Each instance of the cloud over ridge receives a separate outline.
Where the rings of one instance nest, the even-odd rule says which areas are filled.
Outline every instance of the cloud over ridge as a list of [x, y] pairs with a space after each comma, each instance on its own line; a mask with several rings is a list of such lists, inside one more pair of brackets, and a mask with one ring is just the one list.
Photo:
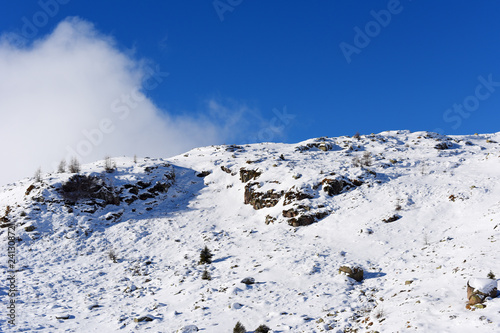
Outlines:
[[21, 46], [10, 43], [8, 38], [0, 38], [0, 129], [2, 137], [0, 145], [4, 163], [0, 177], [0, 185], [24, 177], [32, 175], [39, 165], [46, 172], [53, 171], [60, 160], [75, 156], [86, 162], [102, 159], [106, 155], [147, 155], [168, 157], [198, 146], [222, 142], [230, 131], [225, 125], [220, 126], [201, 115], [189, 116], [173, 116], [157, 108], [147, 96], [147, 91], [154, 89], [168, 78], [168, 73], [144, 61], [134, 59], [119, 50], [112, 38], [99, 33], [92, 24], [78, 18], [67, 18], [58, 25], [52, 33], [37, 40], [27, 46]]

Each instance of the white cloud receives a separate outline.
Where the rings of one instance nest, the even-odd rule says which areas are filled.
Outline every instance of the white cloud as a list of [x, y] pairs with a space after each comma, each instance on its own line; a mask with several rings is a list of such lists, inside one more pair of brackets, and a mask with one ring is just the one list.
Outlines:
[[76, 18], [69, 18], [59, 24], [52, 33], [28, 46], [16, 46], [6, 38], [0, 38], [0, 122], [2, 165], [0, 176], [1, 185], [33, 174], [40, 165], [45, 172], [52, 172], [60, 160], [77, 154], [82, 162], [89, 162], [101, 159], [106, 155], [170, 156], [181, 153], [194, 147], [224, 142], [227, 138], [246, 137], [237, 133], [249, 127], [241, 122], [249, 108], [241, 107], [235, 111], [210, 101], [207, 106], [207, 115], [173, 117], [166, 112], [158, 110], [154, 103], [145, 97], [146, 90], [153, 88], [169, 77], [154, 66], [148, 66], [145, 62], [135, 60], [118, 50], [112, 39], [97, 32], [91, 23]]

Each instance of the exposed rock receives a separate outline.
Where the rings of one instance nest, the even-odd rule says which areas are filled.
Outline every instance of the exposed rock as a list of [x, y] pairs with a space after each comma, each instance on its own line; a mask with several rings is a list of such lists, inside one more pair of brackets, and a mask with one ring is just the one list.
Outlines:
[[288, 220], [288, 224], [294, 227], [304, 226], [309, 225], [315, 222], [315, 218], [313, 216], [309, 215], [303, 215], [296, 218], [292, 218]]
[[202, 178], [207, 176], [210, 175], [211, 172], [209, 171], [203, 171], [199, 173], [195, 176]]
[[473, 278], [467, 282], [467, 292], [468, 304], [473, 305], [481, 303], [484, 303], [487, 297], [491, 297], [492, 298], [496, 297], [497, 293], [497, 281], [492, 279], [482, 278]]
[[137, 196], [133, 196], [124, 200], [126, 203], [130, 205], [131, 204], [139, 198]]
[[149, 193], [143, 193], [138, 196], [140, 198], [138, 199], [145, 200], [150, 199], [156, 197], [153, 194]]
[[56, 315], [55, 318], [59, 320], [65, 320], [70, 319], [71, 316], [68, 314], [63, 314], [59, 315]]
[[292, 188], [288, 190], [285, 194], [284, 202], [283, 204], [284, 206], [293, 203], [294, 201], [298, 201], [306, 199], [311, 199], [315, 197], [312, 194], [306, 193], [297, 189], [294, 185]]
[[363, 182], [357, 179], [352, 179], [350, 180], [352, 184], [358, 187], [364, 184], [363, 183]]
[[305, 214], [301, 215], [298, 217], [290, 218], [287, 223], [291, 226], [296, 227], [309, 225], [319, 220], [320, 220], [329, 215], [329, 212], [316, 212], [318, 213], [310, 214]]
[[348, 190], [354, 187], [354, 184], [353, 184], [349, 181], [345, 179], [336, 179], [324, 178], [321, 183], [323, 190], [324, 191], [330, 196], [332, 196], [337, 195], [341, 193], [345, 190]]
[[31, 232], [35, 230], [36, 228], [35, 226], [31, 225], [29, 226], [27, 226], [24, 228], [26, 232]]
[[246, 277], [248, 278], [245, 278], [240, 282], [245, 284], [247, 285], [250, 285], [255, 284], [255, 279], [251, 277]]
[[240, 180], [244, 183], [257, 178], [263, 173], [259, 171], [251, 169], [252, 170], [248, 170], [244, 168], [241, 168], [240, 171]]
[[277, 192], [273, 189], [269, 190], [266, 192], [259, 192], [255, 191], [255, 187], [258, 187], [259, 183], [250, 183], [245, 186], [244, 199], [244, 203], [252, 205], [254, 209], [258, 210], [263, 208], [270, 207], [274, 207], [279, 201], [283, 195], [283, 191]]
[[296, 209], [292, 208], [293, 209], [283, 210], [282, 215], [287, 218], [291, 218], [295, 217], [299, 215], [299, 213]]
[[175, 172], [172, 171], [172, 172], [165, 173], [164, 176], [166, 179], [172, 181], [172, 182], [175, 181]]
[[318, 150], [319, 149], [323, 151], [327, 151], [332, 149], [332, 146], [330, 144], [322, 143], [318, 146]]
[[104, 201], [104, 205], [109, 204], [119, 205], [120, 200], [113, 186], [107, 184], [102, 178], [96, 176], [80, 175], [78, 174], [73, 176], [66, 182], [62, 184], [61, 189], [63, 197], [73, 203], [75, 203], [79, 200], [84, 199], [98, 199]]
[[149, 182], [138, 181], [137, 183], [137, 187], [138, 185], [141, 189], [145, 189], [149, 187], [150, 185], [151, 187], [151, 183]]
[[435, 149], [442, 150], [450, 149], [453, 145], [451, 142], [445, 141], [446, 142], [441, 142], [434, 146]]
[[355, 267], [341, 266], [339, 269], [339, 273], [341, 274], [345, 274], [349, 277], [359, 282], [363, 280], [364, 274], [364, 273], [363, 269], [359, 267]]
[[403, 217], [397, 214], [393, 214], [395, 215], [386, 218], [382, 220], [382, 221], [386, 223], [390, 223], [398, 220], [402, 218]]
[[155, 194], [160, 193], [166, 193], [170, 187], [172, 185], [165, 183], [161, 182], [157, 182], [153, 187], [148, 189], [148, 192]]
[[231, 170], [228, 168], [224, 166], [221, 166], [221, 170], [229, 174], [231, 174]]
[[315, 148], [322, 151], [329, 151], [333, 149], [333, 145], [330, 143], [320, 142], [316, 142], [318, 143], [309, 143], [303, 146], [296, 147], [296, 151], [302, 152], [310, 150], [314, 148]]
[[4, 216], [0, 217], [0, 222], [1, 222], [6, 224], [2, 224], [2, 228], [9, 226], [11, 225], [9, 224], [8, 224], [10, 220], [9, 220], [8, 216], [11, 210], [10, 206], [7, 206], [5, 211]]
[[146, 316], [142, 316], [138, 318], [134, 318], [134, 322], [148, 322], [153, 321], [154, 318], [150, 317], [152, 316], [147, 315]]
[[235, 145], [230, 145], [226, 147], [226, 151], [231, 152], [239, 151], [243, 151], [245, 149], [241, 146]]
[[266, 215], [265, 224], [267, 225], [271, 223], [274, 223], [276, 220], [276, 218], [269, 215]]
[[137, 186], [133, 186], [129, 188], [129, 192], [132, 194], [137, 195], [139, 194], [139, 188]]
[[34, 184], [33, 184], [29, 186], [26, 191], [25, 194], [27, 197], [31, 192], [32, 190], [36, 188]]
[[189, 325], [181, 328], [176, 332], [179, 333], [191, 333], [198, 332], [199, 330], [197, 326], [193, 325]]

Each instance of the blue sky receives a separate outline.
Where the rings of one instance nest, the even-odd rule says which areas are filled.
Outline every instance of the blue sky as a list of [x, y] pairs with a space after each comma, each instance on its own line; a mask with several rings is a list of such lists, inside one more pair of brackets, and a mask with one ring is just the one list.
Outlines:
[[[156, 108], [170, 117], [187, 117], [199, 120], [198, 124], [203, 127], [203, 121], [209, 122], [216, 132], [224, 131], [225, 135], [208, 137], [199, 142], [207, 144], [270, 141], [298, 142], [312, 137], [363, 134], [399, 129], [438, 131], [447, 134], [465, 134], [498, 132], [500, 101], [500, 3], [486, 0], [468, 1], [459, 0], [447, 1], [403, 0], [379, 1], [260, 1], [238, 0], [203, 1], [117, 1], [42, 0], [4, 3], [0, 17], [0, 31], [25, 37], [26, 44], [18, 48], [29, 50], [31, 43], [48, 38], [60, 23], [70, 17], [76, 17], [93, 25], [92, 33], [108, 40], [115, 50], [136, 62], [168, 74], [153, 88], [142, 91]], [[26, 27], [33, 23], [36, 31]]]

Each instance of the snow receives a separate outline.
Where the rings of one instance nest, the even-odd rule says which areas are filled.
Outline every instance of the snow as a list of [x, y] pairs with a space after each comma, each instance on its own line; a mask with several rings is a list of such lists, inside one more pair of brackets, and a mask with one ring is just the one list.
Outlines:
[[493, 290], [497, 288], [497, 281], [492, 279], [486, 278], [474, 278], [470, 280], [469, 281], [469, 286], [473, 288], [474, 288], [475, 291], [478, 291], [482, 293], [487, 294], [491, 293]]
[[[499, 275], [498, 244], [500, 233], [500, 133], [463, 136], [443, 136], [428, 132], [388, 131], [356, 138], [345, 137], [312, 139], [296, 144], [267, 143], [241, 146], [216, 146], [196, 148], [184, 154], [167, 159], [114, 158], [118, 169], [113, 173], [103, 173], [104, 160], [84, 165], [81, 173], [101, 176], [122, 192], [120, 205], [102, 205], [81, 201], [74, 205], [64, 203], [58, 190], [72, 175], [68, 173], [43, 175], [43, 180], [26, 196], [26, 191], [35, 180], [28, 178], [0, 188], [0, 218], [10, 206], [8, 218], [16, 224], [17, 250], [17, 328], [8, 326], [5, 306], [0, 308], [1, 331], [74, 332], [180, 332], [194, 326], [202, 332], [230, 332], [238, 320], [251, 332], [263, 323], [276, 332], [339, 332], [356, 329], [360, 332], [460, 332], [465, 331], [500, 332], [500, 298], [492, 298], [485, 303], [486, 308], [470, 311], [465, 308], [467, 280], [478, 287], [489, 287], [473, 276], [486, 277], [490, 270]], [[243, 203], [245, 186], [254, 181], [256, 191], [286, 192], [293, 188], [310, 196], [286, 205], [282, 196], [275, 206], [257, 210]], [[305, 214], [327, 212], [326, 216], [307, 226], [291, 227], [282, 212], [293, 208]], [[329, 196], [320, 183], [325, 179], [361, 180], [362, 185], [345, 188], [340, 194]], [[122, 200], [133, 198], [135, 189], [124, 187], [140, 183], [146, 187], [137, 189], [138, 195], [145, 194], [157, 183], [166, 184], [169, 190], [126, 203]], [[364, 268], [364, 281], [358, 282], [338, 272], [340, 266]], [[239, 174], [241, 168], [263, 172], [258, 178], [242, 184]], [[211, 264], [198, 265], [199, 254], [206, 244], [214, 255]], [[352, 160], [366, 152], [372, 155], [371, 166], [355, 167]], [[9, 300], [5, 283], [0, 286], [0, 302], [5, 305]], [[3, 250], [0, 265], [4, 277], [7, 273], [7, 252]], [[451, 149], [438, 150], [434, 148], [440, 142], [451, 142]], [[249, 276], [256, 282], [248, 286], [240, 281]], [[0, 238], [7, 240], [7, 228], [0, 228]], [[389, 224], [381, 221], [396, 215], [401, 217]], [[212, 280], [202, 280], [201, 275], [206, 268]], [[326, 151], [317, 148], [322, 144], [333, 149]], [[116, 262], [110, 259], [110, 250], [116, 254]], [[276, 219], [266, 225], [266, 215]], [[206, 177], [198, 177], [203, 170], [210, 172]], [[31, 224], [34, 231], [24, 230]], [[138, 321], [146, 317], [153, 321]]]

